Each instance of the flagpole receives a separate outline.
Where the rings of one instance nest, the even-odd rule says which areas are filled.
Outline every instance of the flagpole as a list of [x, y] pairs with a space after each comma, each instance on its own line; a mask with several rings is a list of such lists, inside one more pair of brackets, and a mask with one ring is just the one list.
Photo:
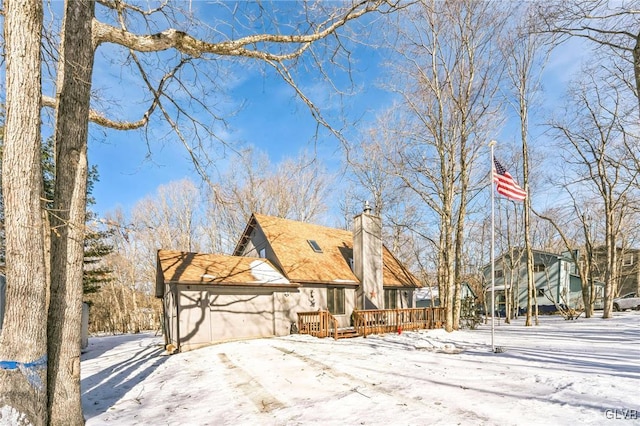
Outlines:
[[491, 273], [491, 342], [492, 352], [495, 352], [494, 336], [495, 330], [495, 261], [494, 246], [495, 234], [494, 211], [494, 197], [495, 197], [493, 188], [494, 172], [493, 173], [494, 165], [494, 148], [497, 142], [494, 140], [489, 141], [491, 166], [490, 167], [490, 186], [489, 184], [491, 195], [491, 242], [490, 251]]

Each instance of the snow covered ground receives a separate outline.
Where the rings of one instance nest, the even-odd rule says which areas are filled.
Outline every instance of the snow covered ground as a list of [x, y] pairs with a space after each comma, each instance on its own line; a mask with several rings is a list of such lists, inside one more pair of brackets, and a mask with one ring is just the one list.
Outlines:
[[168, 356], [163, 351], [161, 337], [147, 334], [90, 338], [88, 350], [82, 357], [82, 382], [83, 406], [88, 425], [264, 425], [414, 425], [434, 424], [491, 425], [548, 425], [611, 424], [640, 425], [640, 311], [616, 313], [610, 321], [599, 318], [566, 321], [558, 317], [543, 316], [538, 327], [525, 327], [523, 318], [510, 325], [495, 324], [495, 346], [505, 349], [503, 353], [491, 352], [491, 326], [448, 333], [442, 330], [429, 330], [342, 340], [320, 339], [303, 335], [225, 343], [185, 353]]

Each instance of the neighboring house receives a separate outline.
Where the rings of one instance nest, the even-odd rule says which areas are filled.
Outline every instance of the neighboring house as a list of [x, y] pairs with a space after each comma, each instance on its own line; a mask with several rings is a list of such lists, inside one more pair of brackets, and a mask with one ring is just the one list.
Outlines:
[[[617, 284], [616, 292], [616, 296], [623, 295], [633, 292], [640, 295], [640, 250], [628, 248], [624, 249], [619, 247], [617, 250], [617, 256], [620, 279]], [[606, 246], [601, 246], [594, 249], [593, 258], [594, 256], [594, 277], [600, 281], [604, 282], [604, 273], [606, 266]]]
[[298, 312], [328, 310], [337, 320], [341, 328], [350, 326], [353, 309], [412, 308], [413, 291], [420, 286], [417, 279], [382, 245], [380, 219], [366, 211], [354, 218], [354, 232], [258, 214], [252, 215], [236, 247], [232, 256], [190, 253], [162, 250], [158, 252], [156, 296], [163, 298], [165, 341], [175, 349], [183, 351], [220, 341], [284, 335], [290, 334]]
[[[576, 308], [583, 308], [581, 280], [576, 272], [575, 264], [571, 257], [538, 250], [533, 250], [534, 265], [533, 269], [537, 300], [538, 306], [541, 312], [551, 312], [556, 310], [556, 304]], [[526, 252], [521, 249], [514, 249], [511, 255], [507, 254], [499, 257], [495, 260], [495, 309], [504, 315], [506, 298], [505, 297], [505, 289], [512, 289], [514, 303], [513, 307], [518, 309], [518, 312], [526, 311], [527, 305], [527, 281]], [[491, 264], [486, 264], [483, 269], [487, 306], [491, 306]], [[597, 289], [597, 298], [602, 298], [602, 285], [598, 282]]]
[[[439, 289], [436, 285], [432, 287], [423, 287], [415, 292], [415, 298], [416, 300], [415, 307], [419, 308], [428, 307], [436, 307], [441, 305], [439, 295]], [[475, 293], [467, 282], [463, 282], [460, 289], [461, 293], [461, 300], [464, 300], [470, 297], [476, 301], [477, 297]]]

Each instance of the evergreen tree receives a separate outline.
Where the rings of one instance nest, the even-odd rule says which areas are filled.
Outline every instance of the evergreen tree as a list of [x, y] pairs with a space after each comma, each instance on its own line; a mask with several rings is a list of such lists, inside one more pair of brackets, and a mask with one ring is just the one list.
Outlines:
[[100, 264], [102, 259], [113, 252], [113, 246], [106, 243], [110, 238], [113, 231], [109, 230], [100, 229], [96, 226], [92, 226], [91, 223], [97, 223], [97, 215], [88, 208], [96, 203], [92, 195], [93, 186], [99, 179], [97, 168], [95, 165], [90, 167], [88, 174], [87, 189], [87, 216], [86, 220], [87, 228], [84, 244], [83, 295], [95, 293], [99, 291], [102, 284], [107, 283], [112, 280], [111, 274], [112, 269]]
[[[93, 186], [99, 179], [98, 168], [94, 165], [89, 168], [87, 187], [87, 231], [85, 237], [85, 255], [83, 277], [83, 294], [89, 294], [98, 292], [101, 285], [111, 280], [111, 269], [100, 265], [102, 258], [113, 252], [113, 247], [105, 242], [110, 238], [111, 231], [100, 230], [89, 224], [96, 223], [97, 215], [88, 208], [96, 203], [92, 195]], [[42, 145], [42, 168], [45, 205], [50, 210], [53, 206], [52, 202], [54, 190], [55, 168], [53, 138], [47, 138]], [[2, 193], [0, 186], [0, 265], [5, 262], [4, 225], [4, 213]], [[2, 140], [0, 134], [0, 159], [2, 156]], [[0, 171], [0, 184], [1, 186], [1, 169]]]

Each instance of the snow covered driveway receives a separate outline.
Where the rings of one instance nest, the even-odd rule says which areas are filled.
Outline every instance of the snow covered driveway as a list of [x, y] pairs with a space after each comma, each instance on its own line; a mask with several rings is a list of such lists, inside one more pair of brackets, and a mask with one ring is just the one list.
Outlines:
[[302, 335], [226, 343], [168, 357], [162, 350], [162, 338], [147, 334], [92, 338], [82, 361], [83, 406], [88, 425], [118, 424], [135, 425], [231, 425], [251, 424], [296, 425], [313, 424], [346, 425], [461, 424], [465, 425], [544, 424], [640, 424], [640, 312], [624, 312], [607, 321], [598, 318], [567, 321], [557, 317], [541, 317], [541, 326], [525, 328], [522, 320], [495, 326], [495, 344], [506, 349], [504, 353], [491, 353], [490, 326], [450, 333], [440, 330], [428, 330], [342, 340], [320, 339]]

